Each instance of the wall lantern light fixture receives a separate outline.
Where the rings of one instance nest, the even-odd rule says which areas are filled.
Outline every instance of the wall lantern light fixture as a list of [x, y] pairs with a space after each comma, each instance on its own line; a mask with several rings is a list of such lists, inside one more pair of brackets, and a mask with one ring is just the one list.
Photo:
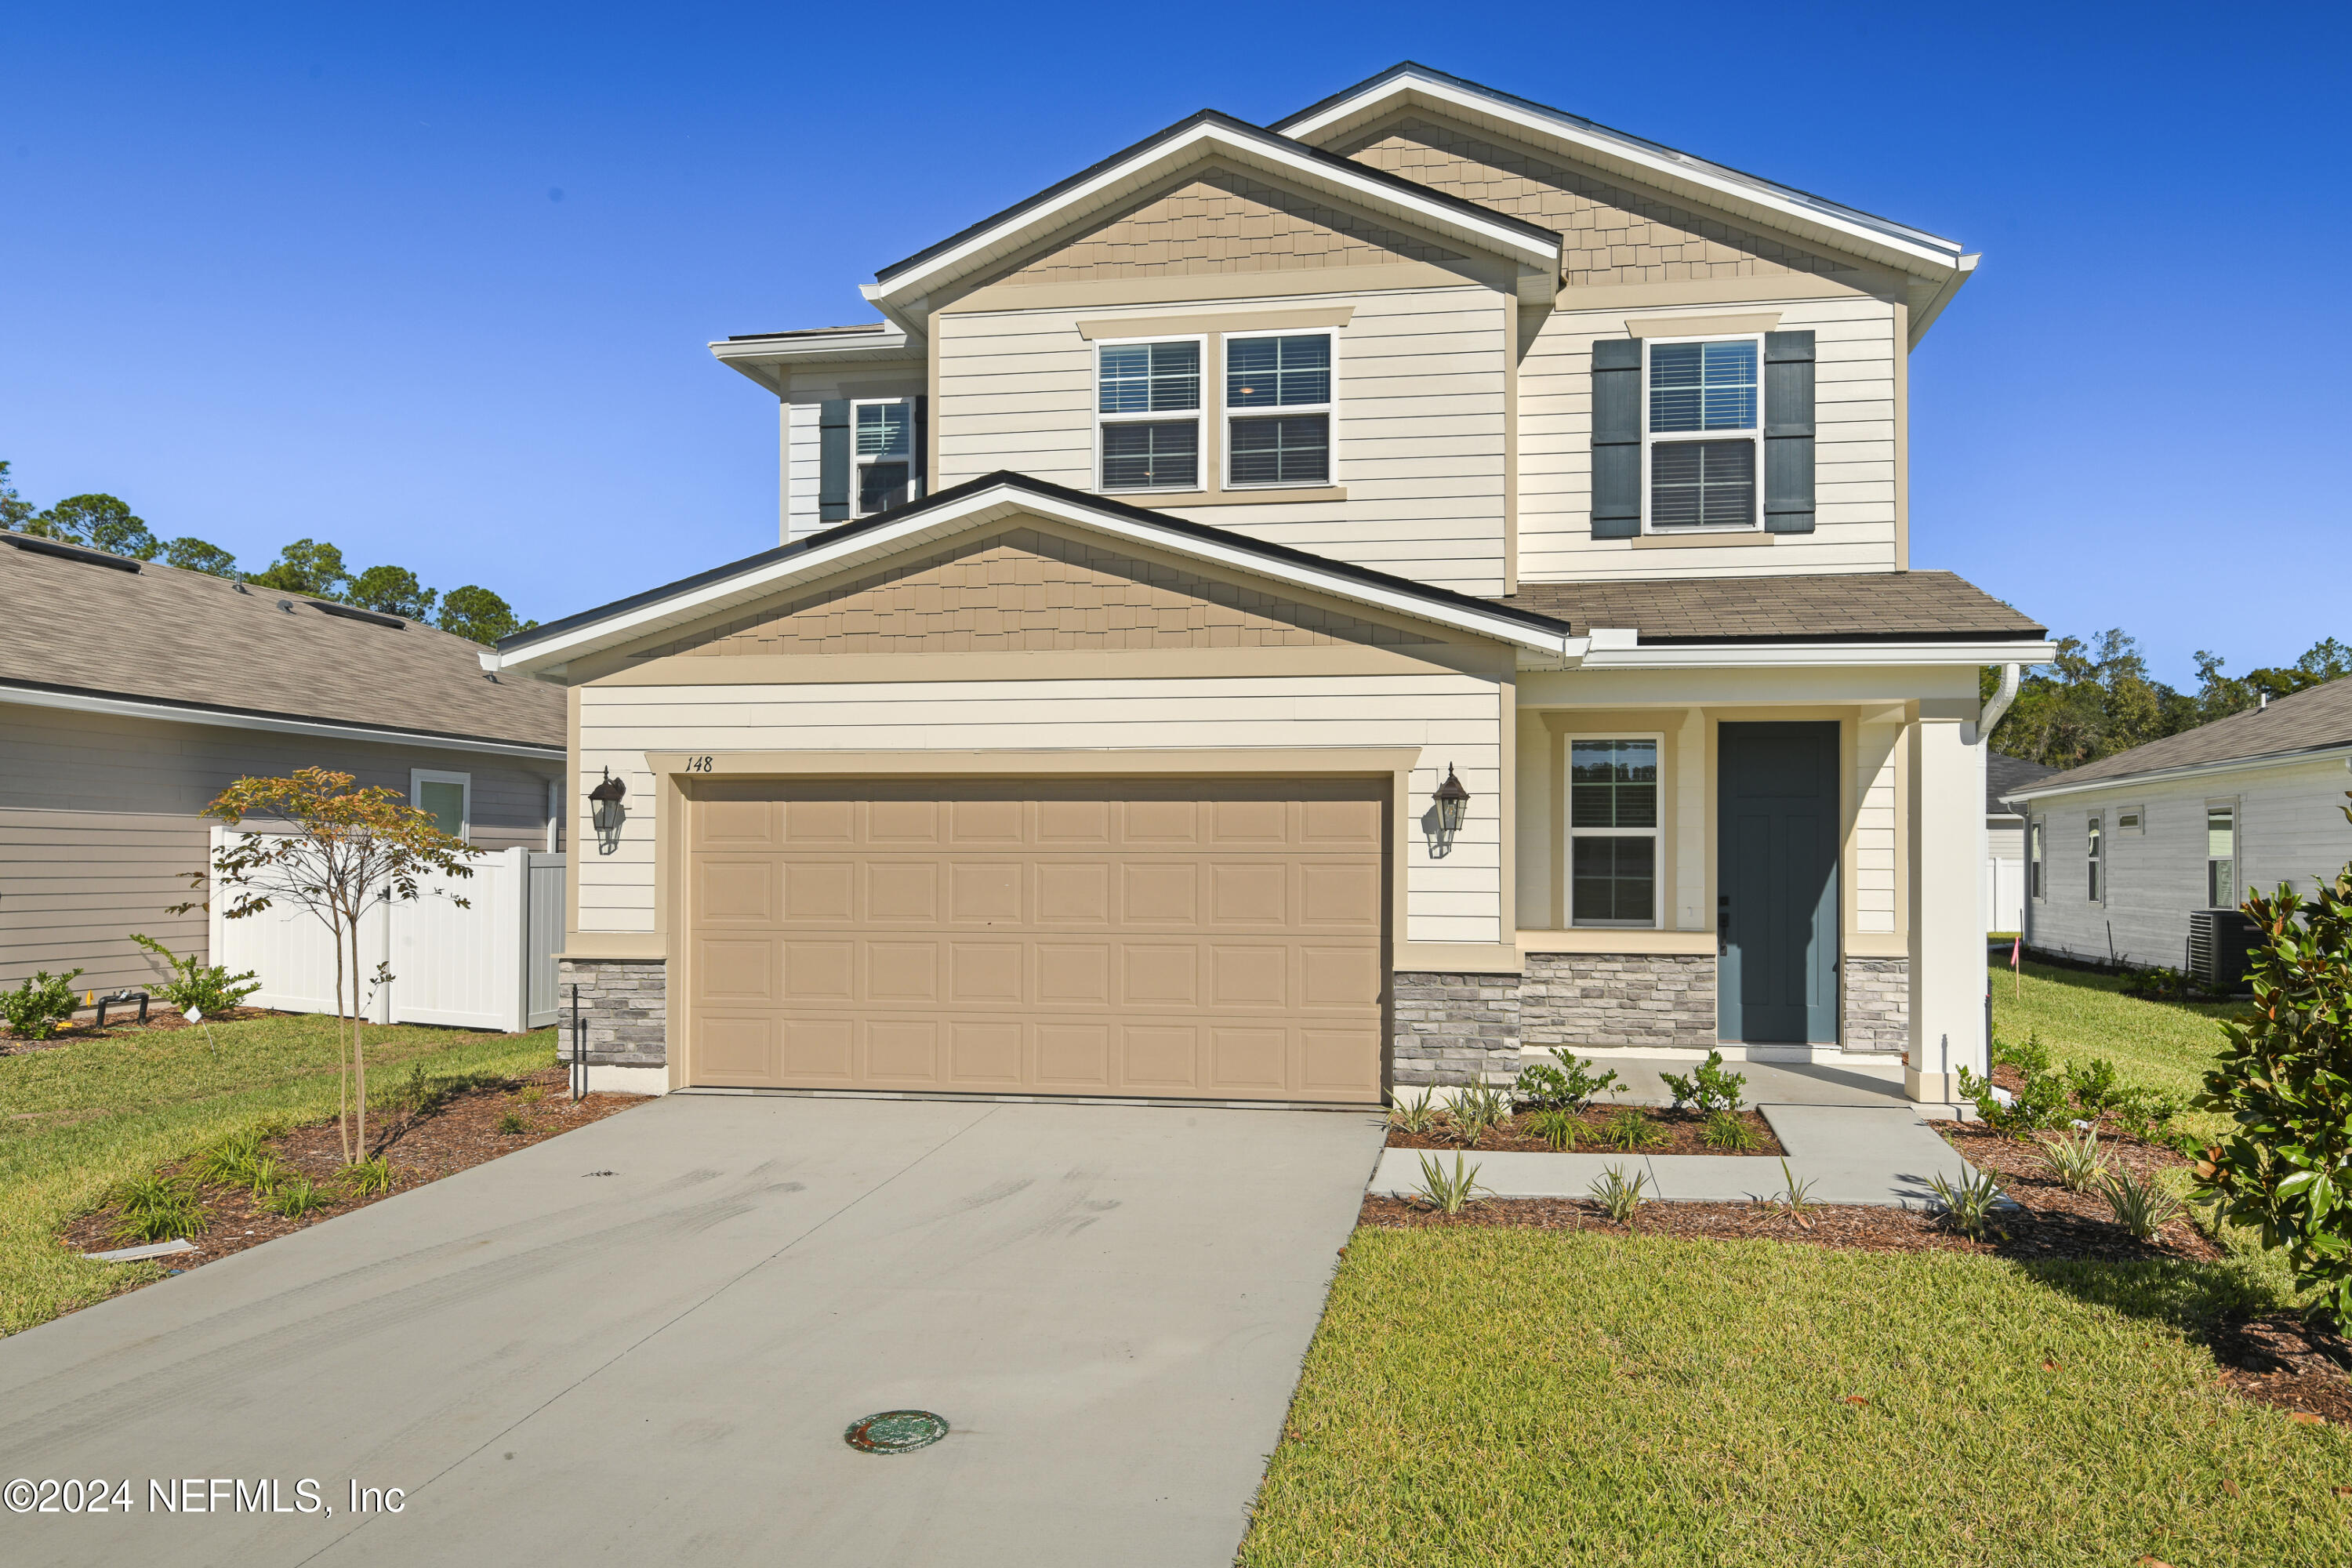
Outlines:
[[1449, 763], [1447, 776], [1433, 793], [1432, 809], [1424, 819], [1432, 858], [1443, 858], [1449, 853], [1455, 837], [1465, 820], [1470, 794]]
[[618, 849], [621, 826], [626, 816], [622, 803], [627, 792], [623, 780], [612, 776], [607, 767], [602, 782], [588, 792], [588, 798], [593, 805], [593, 822], [598, 837], [600, 854], [611, 855]]

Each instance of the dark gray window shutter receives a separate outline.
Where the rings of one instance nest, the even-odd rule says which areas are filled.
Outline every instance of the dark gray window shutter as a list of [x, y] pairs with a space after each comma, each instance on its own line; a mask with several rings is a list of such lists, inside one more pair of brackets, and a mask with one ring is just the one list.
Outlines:
[[846, 521], [850, 514], [851, 457], [849, 400], [824, 400], [820, 405], [820, 438], [819, 521], [828, 523]]
[[1805, 533], [1815, 530], [1815, 334], [1811, 330], [1766, 332], [1764, 389], [1765, 522], [1768, 532]]
[[919, 395], [911, 399], [913, 406], [909, 498], [920, 499], [928, 493], [927, 453], [928, 449], [928, 396]]
[[1637, 338], [1597, 340], [1592, 345], [1591, 395], [1591, 531], [1593, 538], [1631, 538], [1639, 534], [1642, 507], [1642, 407], [1643, 342]]

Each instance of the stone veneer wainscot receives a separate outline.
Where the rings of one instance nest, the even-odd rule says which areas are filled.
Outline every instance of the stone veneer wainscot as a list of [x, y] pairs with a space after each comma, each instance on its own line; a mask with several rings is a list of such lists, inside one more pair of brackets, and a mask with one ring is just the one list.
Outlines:
[[559, 963], [558, 989], [560, 1045], [567, 1061], [571, 1046], [572, 985], [578, 984], [580, 1013], [585, 1023], [586, 1059], [591, 1066], [661, 1068], [667, 1065], [666, 963], [662, 960], [564, 958]]
[[1580, 1049], [1635, 1047], [1710, 1049], [1718, 1043], [1715, 958], [1712, 954], [1528, 953], [1522, 991], [1522, 1033], [1528, 1044], [1539, 1047], [1566, 1046]]
[[1483, 1083], [1508, 1085], [1519, 1071], [1521, 975], [1433, 972], [1397, 972], [1391, 978], [1391, 1079], [1394, 1089]]

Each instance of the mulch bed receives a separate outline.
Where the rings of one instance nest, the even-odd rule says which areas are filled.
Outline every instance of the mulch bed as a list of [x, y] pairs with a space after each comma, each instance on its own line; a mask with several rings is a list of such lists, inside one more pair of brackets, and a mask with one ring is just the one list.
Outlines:
[[[184, 1271], [356, 1209], [646, 1102], [636, 1095], [593, 1093], [574, 1103], [569, 1097], [566, 1068], [556, 1065], [492, 1085], [461, 1089], [436, 1109], [420, 1113], [371, 1111], [369, 1126], [370, 1152], [386, 1156], [396, 1177], [391, 1191], [367, 1197], [348, 1194], [338, 1179], [343, 1163], [341, 1139], [334, 1121], [296, 1126], [266, 1143], [296, 1176], [309, 1177], [331, 1202], [299, 1219], [287, 1219], [269, 1211], [244, 1189], [207, 1184], [201, 1188], [210, 1214], [206, 1228], [187, 1237], [197, 1248], [156, 1259], [169, 1270]], [[76, 1252], [97, 1252], [133, 1245], [112, 1237], [117, 1212], [110, 1208], [80, 1216], [61, 1233], [60, 1241]], [[498, 1124], [510, 1111], [525, 1119], [525, 1131], [501, 1132]], [[535, 1088], [540, 1098], [524, 1100]]]
[[[28, 1053], [83, 1041], [114, 1038], [157, 1030], [171, 1031], [197, 1027], [174, 1010], [159, 1003], [152, 1006], [146, 1024], [136, 1023], [136, 1004], [126, 1009], [113, 1010], [104, 1029], [96, 1026], [93, 1019], [60, 1025], [55, 1034], [47, 1039], [18, 1039], [8, 1026], [0, 1024], [0, 1057]], [[283, 1016], [272, 1009], [241, 1006], [218, 1015], [206, 1015], [205, 1023], [217, 1023]]]
[[[2098, 1194], [2078, 1194], [2066, 1189], [2041, 1161], [2033, 1141], [1997, 1132], [1980, 1123], [1945, 1122], [1935, 1124], [1948, 1142], [1972, 1164], [1997, 1176], [2007, 1194], [2031, 1215], [2032, 1225], [2014, 1227], [2022, 1232], [2030, 1228], [2052, 1238], [2079, 1238], [2080, 1249], [2059, 1249], [2043, 1255], [2113, 1258], [2167, 1256], [2209, 1262], [2223, 1256], [2222, 1249], [2185, 1215], [2166, 1226], [2154, 1245], [2135, 1243], [2115, 1221], [2108, 1203]], [[2101, 1143], [2114, 1168], [2146, 1175], [2187, 1164], [2185, 1159], [2172, 1149], [2102, 1131]], [[2114, 1250], [2118, 1243], [2130, 1250]]]
[[[1646, 1107], [1598, 1106], [1578, 1117], [1584, 1129], [1574, 1152], [1614, 1152], [1614, 1146], [1603, 1137], [1602, 1127], [1612, 1118], [1632, 1109], [1646, 1121], [1661, 1140], [1635, 1152], [1649, 1154], [1733, 1155], [1740, 1152], [1713, 1148], [1701, 1140], [1706, 1118], [1697, 1111]], [[1388, 1131], [1387, 1147], [1405, 1150], [1556, 1152], [1551, 1145], [1522, 1131], [1528, 1118], [1524, 1112], [1483, 1133], [1475, 1144], [1465, 1144], [1453, 1138], [1444, 1127], [1432, 1133], [1411, 1133], [1391, 1125]], [[1758, 1141], [1755, 1148], [1745, 1152], [1751, 1156], [1779, 1156], [1785, 1152], [1762, 1115], [1749, 1110], [1738, 1114]]]

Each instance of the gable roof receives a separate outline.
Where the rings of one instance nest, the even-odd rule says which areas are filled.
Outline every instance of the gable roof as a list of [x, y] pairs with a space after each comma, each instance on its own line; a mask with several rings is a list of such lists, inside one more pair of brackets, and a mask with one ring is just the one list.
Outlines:
[[2046, 630], [2022, 614], [1949, 572], [1897, 572], [1521, 584], [1514, 594], [1495, 602], [1571, 620], [1580, 627], [1630, 628], [1639, 632], [1640, 647], [1765, 642], [2040, 642]]
[[2010, 798], [2028, 798], [2171, 773], [2240, 764], [2290, 763], [2315, 754], [2352, 748], [2352, 679], [2341, 679], [2272, 701], [2267, 707], [2244, 711], [2172, 736], [2162, 738], [2063, 773], [2056, 773], [2011, 792]]
[[1064, 521], [1200, 560], [1239, 568], [1264, 578], [1558, 657], [1572, 652], [1573, 632], [1569, 623], [1539, 611], [1506, 605], [1017, 474], [997, 471], [907, 505], [877, 513], [508, 637], [482, 659], [485, 667], [549, 674], [574, 658], [637, 641], [667, 629], [689, 625], [818, 579], [995, 522], [1028, 515]]
[[1986, 754], [1987, 815], [2009, 815], [2004, 797], [2010, 793], [2060, 772], [2054, 767], [1988, 749]]
[[1522, 268], [1521, 296], [1531, 303], [1549, 300], [1557, 286], [1560, 237], [1550, 229], [1337, 155], [1214, 110], [1205, 109], [880, 271], [864, 294], [902, 326], [898, 309], [1010, 257], [1028, 245], [1090, 217], [1106, 215], [1165, 177], [1213, 157], [1329, 196], [1361, 209], [1396, 217], [1460, 244], [1517, 261]]
[[0, 640], [0, 698], [89, 707], [110, 703], [195, 721], [276, 728], [341, 728], [382, 731], [384, 740], [431, 739], [522, 754], [561, 756], [567, 740], [562, 695], [535, 682], [488, 679], [477, 645], [436, 628], [176, 568], [6, 533], [0, 552], [0, 604], [9, 607], [9, 633]]
[[1486, 128], [1574, 153], [1580, 161], [1778, 228], [1830, 239], [1843, 248], [1900, 269], [1948, 274], [1974, 265], [1958, 242], [1771, 181], [1412, 61], [1402, 62], [1274, 123], [1273, 131], [1318, 145], [1328, 144], [1406, 104], [1436, 109]]

